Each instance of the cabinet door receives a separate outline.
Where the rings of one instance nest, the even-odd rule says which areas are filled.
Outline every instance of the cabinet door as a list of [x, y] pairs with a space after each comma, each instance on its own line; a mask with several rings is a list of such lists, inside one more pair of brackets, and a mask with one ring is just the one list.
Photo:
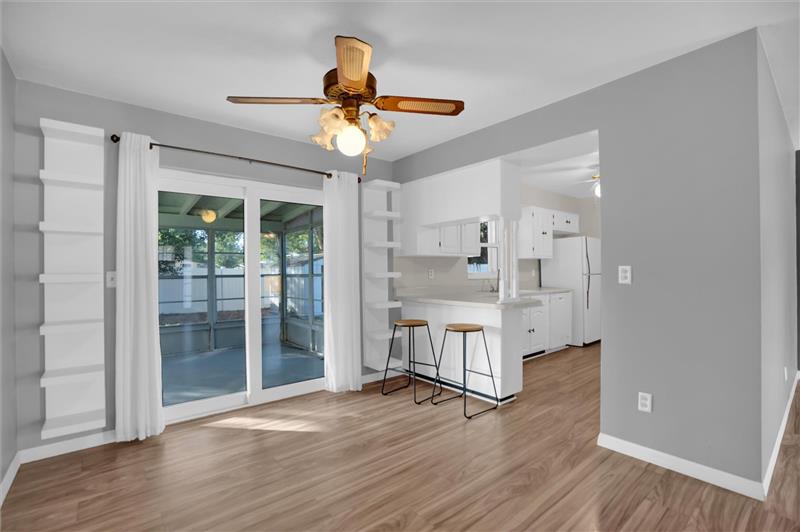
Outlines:
[[556, 211], [555, 210], [553, 218], [553, 229], [558, 232], [575, 234], [579, 233], [579, 214]]
[[522, 315], [522, 325], [523, 329], [521, 332], [522, 337], [521, 346], [521, 355], [525, 356], [531, 353], [531, 313], [532, 307], [526, 307], [521, 309]]
[[552, 349], [561, 347], [566, 345], [570, 342], [572, 317], [571, 300], [571, 293], [564, 293], [562, 294], [553, 294], [550, 298], [550, 331], [549, 348]]
[[534, 208], [533, 239], [533, 258], [552, 258], [553, 254], [553, 212], [546, 209]]
[[564, 224], [566, 228], [566, 232], [575, 233], [580, 233], [580, 215], [573, 213], [564, 213]]
[[440, 252], [450, 254], [459, 254], [461, 249], [460, 240], [460, 225], [447, 225], [439, 227], [439, 244]]
[[521, 216], [518, 231], [518, 258], [523, 259], [527, 259], [534, 258], [534, 207], [523, 207], [521, 210]]
[[480, 223], [475, 223], [463, 224], [461, 227], [461, 254], [470, 257], [479, 256], [481, 252], [480, 237]]
[[535, 353], [547, 350], [549, 341], [549, 312], [548, 297], [543, 297], [543, 306], [531, 307], [530, 310], [531, 317], [530, 324], [531, 329], [530, 340], [530, 352]]

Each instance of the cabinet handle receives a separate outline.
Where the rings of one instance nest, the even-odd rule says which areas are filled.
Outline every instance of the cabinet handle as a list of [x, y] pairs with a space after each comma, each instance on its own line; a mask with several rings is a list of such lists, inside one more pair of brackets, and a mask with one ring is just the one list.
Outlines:
[[548, 233], [545, 231], [544, 232], [543, 230], [542, 235], [547, 236]]

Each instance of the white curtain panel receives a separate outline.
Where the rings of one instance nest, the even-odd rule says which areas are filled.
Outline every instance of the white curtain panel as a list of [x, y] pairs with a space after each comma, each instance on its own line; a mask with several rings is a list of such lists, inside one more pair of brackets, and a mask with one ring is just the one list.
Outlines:
[[324, 179], [323, 227], [325, 256], [324, 277], [324, 330], [325, 386], [327, 390], [335, 392], [361, 390], [361, 374], [362, 370], [361, 349], [359, 230], [359, 194], [358, 175], [342, 172], [332, 172], [333, 177]]
[[159, 340], [157, 266], [157, 189], [155, 182], [158, 166], [158, 149], [150, 149], [150, 137], [123, 132], [120, 139], [117, 210], [116, 267], [117, 273], [116, 308], [116, 441], [141, 440], [161, 433], [165, 426], [162, 404], [161, 356]]

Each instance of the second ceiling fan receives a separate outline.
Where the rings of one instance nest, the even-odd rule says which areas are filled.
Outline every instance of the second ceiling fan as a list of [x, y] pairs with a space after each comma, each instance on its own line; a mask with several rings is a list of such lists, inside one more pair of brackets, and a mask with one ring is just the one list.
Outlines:
[[367, 132], [362, 126], [362, 119], [366, 116], [366, 126], [369, 132], [369, 141], [378, 142], [387, 138], [395, 127], [394, 121], [384, 121], [377, 113], [360, 111], [361, 105], [370, 105], [379, 110], [388, 111], [449, 116], [457, 116], [464, 108], [464, 102], [459, 100], [396, 96], [377, 96], [377, 79], [369, 71], [372, 52], [371, 45], [354, 37], [335, 36], [337, 66], [323, 75], [323, 98], [236, 96], [229, 96], [226, 100], [238, 104], [290, 104], [335, 105], [335, 107], [323, 109], [319, 117], [320, 133], [311, 137], [312, 141], [329, 151], [334, 149], [333, 140], [340, 152], [348, 156], [364, 155], [364, 172], [366, 172], [366, 155], [372, 150], [367, 140]]

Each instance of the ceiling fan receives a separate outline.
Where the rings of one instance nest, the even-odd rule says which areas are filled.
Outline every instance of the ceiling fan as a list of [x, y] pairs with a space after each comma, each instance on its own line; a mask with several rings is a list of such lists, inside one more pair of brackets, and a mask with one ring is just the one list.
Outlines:
[[362, 125], [362, 118], [366, 115], [366, 126], [369, 131], [369, 141], [376, 142], [384, 140], [391, 134], [395, 126], [394, 121], [384, 121], [377, 113], [360, 111], [361, 105], [370, 105], [379, 110], [387, 111], [452, 116], [459, 115], [464, 108], [464, 102], [459, 100], [396, 96], [377, 96], [377, 79], [369, 71], [372, 49], [371, 45], [354, 37], [336, 36], [335, 41], [337, 66], [323, 75], [323, 88], [324, 98], [229, 96], [227, 101], [238, 104], [290, 104], [335, 105], [335, 107], [322, 109], [319, 118], [320, 132], [311, 137], [312, 141], [327, 150], [334, 150], [333, 139], [338, 150], [346, 156], [363, 155], [363, 172], [366, 173], [367, 154], [372, 150], [367, 141], [367, 133]]
[[600, 180], [601, 178], [600, 174], [593, 174], [590, 179], [579, 182], [582, 183], [593, 183], [592, 187], [592, 191], [594, 196], [599, 199], [602, 195], [601, 186]]

